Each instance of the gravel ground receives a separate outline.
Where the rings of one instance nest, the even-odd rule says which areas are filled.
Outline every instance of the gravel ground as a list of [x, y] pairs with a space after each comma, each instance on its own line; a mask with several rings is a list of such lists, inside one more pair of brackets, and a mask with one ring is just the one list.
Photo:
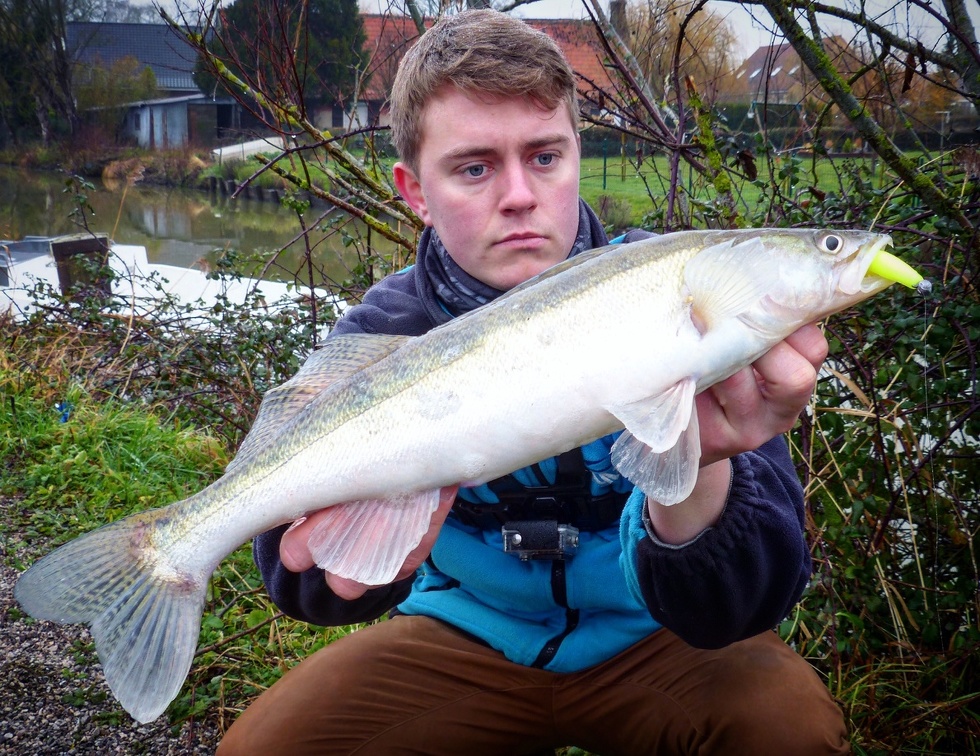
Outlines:
[[78, 652], [90, 639], [86, 630], [77, 626], [62, 626], [48, 622], [34, 622], [23, 619], [12, 596], [17, 572], [0, 563], [0, 755], [23, 756], [59, 756], [71, 754], [141, 754], [182, 756], [213, 753], [218, 740], [216, 728], [202, 724], [186, 725], [174, 735], [165, 717], [147, 725], [139, 725], [124, 712], [111, 695], [93, 653]]

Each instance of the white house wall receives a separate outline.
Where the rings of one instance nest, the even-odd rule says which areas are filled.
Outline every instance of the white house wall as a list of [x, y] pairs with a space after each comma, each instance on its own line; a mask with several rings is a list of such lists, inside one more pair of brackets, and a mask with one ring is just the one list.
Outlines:
[[186, 104], [178, 104], [156, 105], [152, 104], [148, 106], [151, 112], [152, 126], [150, 136], [152, 142], [151, 146], [158, 149], [182, 146], [188, 142], [188, 128]]

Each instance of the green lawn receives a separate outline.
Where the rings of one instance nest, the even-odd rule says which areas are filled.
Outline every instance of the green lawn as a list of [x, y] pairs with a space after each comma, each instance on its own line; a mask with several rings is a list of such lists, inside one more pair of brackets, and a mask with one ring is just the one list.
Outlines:
[[[604, 158], [583, 158], [581, 172], [581, 196], [598, 211], [606, 197], [629, 208], [630, 225], [640, 224], [646, 214], [663, 206], [669, 193], [671, 167], [666, 156], [646, 157], [638, 170], [635, 161], [615, 155]], [[822, 157], [817, 159], [780, 156], [771, 167], [761, 157], [756, 160], [758, 175], [756, 181], [734, 180], [734, 193], [739, 210], [744, 213], [754, 209], [767, 193], [771, 196], [775, 186], [786, 196], [802, 200], [811, 195], [810, 186], [828, 194], [846, 195], [850, 177], [858, 168], [866, 176], [872, 176], [875, 167], [870, 157]], [[711, 201], [717, 194], [710, 184], [682, 162], [678, 168], [679, 187], [688, 203]]]

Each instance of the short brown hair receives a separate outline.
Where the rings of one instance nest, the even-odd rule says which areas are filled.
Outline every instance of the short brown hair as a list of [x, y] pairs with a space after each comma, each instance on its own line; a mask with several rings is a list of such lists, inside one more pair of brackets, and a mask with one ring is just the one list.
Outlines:
[[414, 171], [418, 170], [417, 160], [422, 138], [422, 119], [429, 100], [442, 86], [451, 85], [465, 91], [486, 93], [492, 96], [526, 95], [550, 110], [565, 102], [574, 127], [578, 125], [578, 109], [574, 73], [557, 44], [551, 38], [520, 20], [494, 10], [478, 9], [440, 18], [416, 43], [401, 61], [393, 86], [390, 101], [391, 123], [394, 144], [401, 159]]

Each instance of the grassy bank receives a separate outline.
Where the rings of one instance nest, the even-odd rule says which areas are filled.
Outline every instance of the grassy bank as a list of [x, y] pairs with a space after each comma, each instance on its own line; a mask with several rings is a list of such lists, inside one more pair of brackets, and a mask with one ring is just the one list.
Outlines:
[[[0, 351], [0, 496], [11, 503], [0, 525], [0, 554], [8, 565], [21, 570], [50, 549], [98, 526], [185, 497], [219, 476], [230, 456], [225, 442], [204, 430], [185, 425], [162, 406], [142, 406], [94, 396], [86, 382], [84, 366], [73, 362], [70, 335], [64, 333], [62, 342], [45, 348], [19, 340], [12, 349]], [[266, 598], [252, 561], [249, 546], [244, 546], [224, 561], [212, 580], [195, 663], [187, 684], [168, 712], [175, 725], [191, 717], [217, 719], [221, 727], [233, 720], [248, 701], [277, 679], [286, 668], [349, 629], [322, 630], [284, 618]], [[87, 686], [79, 690], [79, 696], [107, 696], [102, 686]], [[35, 622], [14, 609], [6, 621]], [[81, 652], [96, 660], [90, 643]], [[119, 708], [119, 722], [128, 720]]]

